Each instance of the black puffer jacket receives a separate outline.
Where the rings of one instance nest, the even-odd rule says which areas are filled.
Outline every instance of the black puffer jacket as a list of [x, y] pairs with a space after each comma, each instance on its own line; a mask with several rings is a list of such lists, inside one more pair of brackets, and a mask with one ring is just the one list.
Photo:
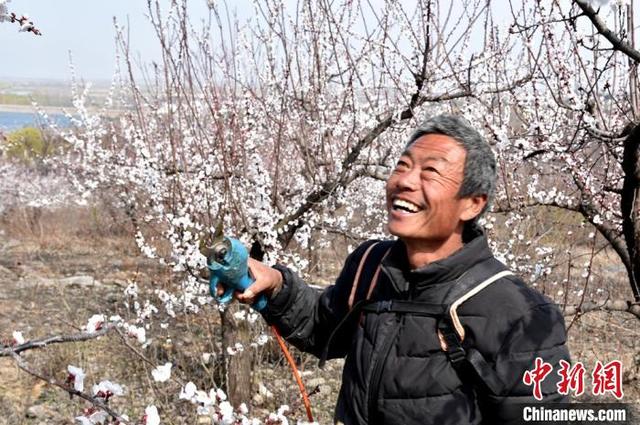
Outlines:
[[[346, 356], [342, 385], [335, 414], [336, 423], [419, 425], [519, 423], [520, 411], [513, 404], [533, 402], [532, 388], [523, 384], [522, 378], [525, 371], [533, 368], [535, 358], [540, 357], [555, 367], [543, 382], [544, 401], [565, 401], [556, 391], [560, 359], [569, 360], [564, 322], [561, 312], [549, 300], [514, 276], [508, 276], [495, 282], [461, 305], [457, 311], [465, 329], [464, 348], [481, 353], [498, 385], [490, 389], [477, 379], [473, 370], [456, 371], [441, 346], [437, 334], [438, 319], [434, 317], [399, 314], [391, 312], [352, 314], [331, 339], [328, 355], [332, 358]], [[320, 292], [308, 286], [288, 269], [278, 266], [284, 277], [284, 288], [271, 299], [263, 314], [268, 322], [276, 324], [284, 338], [301, 349], [320, 357], [332, 333], [349, 312], [348, 301], [360, 260], [371, 241], [360, 246], [348, 257], [336, 284]], [[499, 264], [492, 256], [484, 236], [480, 234], [451, 256], [416, 270], [410, 271], [403, 242], [387, 243], [391, 248], [382, 265], [371, 300], [414, 300], [438, 305], [462, 275], [486, 277], [488, 268]], [[356, 299], [363, 299], [375, 269], [376, 265], [365, 268]]]

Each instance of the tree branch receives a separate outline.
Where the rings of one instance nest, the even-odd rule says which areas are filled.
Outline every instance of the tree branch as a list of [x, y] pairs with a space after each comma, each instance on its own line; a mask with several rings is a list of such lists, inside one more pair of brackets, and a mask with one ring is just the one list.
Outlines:
[[113, 418], [120, 423], [129, 424], [130, 422], [125, 419], [119, 414], [110, 408], [107, 404], [96, 397], [91, 396], [83, 392], [75, 390], [74, 388], [59, 382], [52, 378], [48, 378], [43, 375], [32, 370], [26, 362], [16, 353], [12, 352], [10, 354], [16, 362], [19, 368], [25, 372], [39, 379], [64, 390], [71, 395], [77, 396], [89, 402], [96, 407], [103, 410]]
[[[617, 230], [606, 222], [596, 224], [593, 220], [597, 212], [593, 206], [589, 204], [583, 196], [582, 201], [576, 205], [572, 205], [556, 202], [555, 200], [548, 202], [542, 202], [534, 201], [518, 205], [519, 208], [540, 207], [552, 207], [580, 213], [584, 218], [588, 220], [609, 243], [619, 256], [624, 265], [628, 270], [630, 263], [630, 258], [624, 243], [623, 239]], [[507, 213], [516, 210], [516, 208], [503, 208], [496, 204], [491, 211], [494, 213]]]
[[602, 140], [609, 142], [620, 143], [625, 141], [628, 135], [624, 133], [621, 135], [619, 135], [602, 130], [595, 127], [590, 126], [586, 126], [585, 129], [587, 133], [596, 138]]
[[611, 186], [604, 186], [603, 189], [605, 191], [618, 194], [618, 195], [622, 194], [622, 188]]
[[586, 0], [573, 0], [582, 10], [585, 16], [588, 17], [598, 32], [608, 40], [613, 46], [614, 50], [617, 50], [623, 53], [637, 63], [640, 63], [640, 52], [636, 50], [628, 43], [623, 40], [616, 34], [608, 28], [606, 24], [602, 21], [598, 15], [598, 11], [594, 10]]
[[358, 140], [342, 162], [340, 175], [334, 179], [326, 181], [317, 189], [311, 192], [300, 206], [292, 213], [284, 217], [274, 227], [279, 231], [287, 227], [286, 231], [281, 234], [281, 239], [286, 246], [302, 223], [297, 221], [316, 205], [328, 198], [336, 189], [346, 186], [350, 181], [349, 171], [358, 158], [361, 151], [367, 147], [385, 131], [395, 123], [412, 118], [417, 107], [425, 103], [449, 101], [467, 97], [478, 96], [482, 94], [494, 94], [510, 90], [530, 80], [532, 76], [528, 75], [506, 86], [480, 92], [475, 94], [466, 88], [460, 91], [429, 96], [419, 95], [422, 88], [419, 81], [418, 87], [407, 107], [398, 114], [390, 113], [363, 137]]
[[48, 345], [71, 342], [79, 342], [94, 339], [105, 335], [116, 326], [113, 324], [104, 324], [100, 330], [92, 333], [88, 332], [84, 332], [68, 335], [57, 335], [35, 340], [31, 340], [19, 345], [0, 348], [0, 357], [12, 356], [31, 349], [42, 348]]
[[600, 304], [592, 302], [588, 302], [578, 305], [565, 306], [563, 314], [566, 316], [576, 315], [581, 315], [588, 312], [598, 311], [615, 312], [626, 312], [632, 314], [640, 320], [640, 304], [634, 303], [630, 301], [620, 300], [607, 300], [604, 304]]

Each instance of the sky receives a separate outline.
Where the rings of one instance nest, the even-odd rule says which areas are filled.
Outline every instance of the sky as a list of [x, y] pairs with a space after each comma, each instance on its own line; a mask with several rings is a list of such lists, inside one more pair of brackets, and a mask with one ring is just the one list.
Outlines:
[[[69, 52], [72, 56], [76, 75], [86, 81], [110, 81], [115, 71], [115, 32], [113, 21], [114, 16], [122, 26], [129, 21], [131, 50], [135, 58], [147, 64], [160, 58], [160, 48], [151, 25], [146, 17], [147, 11], [147, 0], [9, 0], [8, 10], [19, 15], [26, 14], [43, 34], [38, 36], [20, 31], [17, 23], [0, 22], [0, 80], [28, 79], [33, 80], [67, 80], [71, 79]], [[254, 9], [252, 0], [212, 0], [222, 7], [227, 6], [231, 15], [236, 15], [241, 22], [252, 18]], [[208, 17], [207, 0], [188, 0], [189, 16], [194, 24]], [[284, 0], [286, 7], [295, 7], [297, 0]], [[372, 7], [381, 6], [382, 0], [368, 0]], [[166, 11], [171, 0], [159, 0]]]
[[[145, 16], [147, 9], [147, 0], [11, 0], [8, 4], [8, 10], [17, 14], [26, 14], [42, 32], [42, 36], [18, 32], [18, 24], [5, 22], [0, 24], [0, 79], [51, 79], [66, 80], [70, 79], [69, 51], [72, 53], [76, 74], [86, 80], [111, 80], [115, 69], [115, 48], [113, 16], [123, 25], [129, 20], [132, 51], [138, 53], [143, 61], [147, 62], [159, 58], [159, 48], [151, 26]], [[192, 18], [206, 17], [208, 12], [205, 0], [189, 0]], [[231, 0], [229, 4], [236, 4], [232, 8], [242, 3]], [[167, 4], [169, 0], [162, 0], [161, 3]]]
[[[41, 32], [42, 36], [18, 32], [19, 25], [6, 22], [0, 23], [0, 81], [10, 79], [69, 80], [71, 76], [69, 57], [71, 51], [77, 76], [87, 81], [110, 81], [115, 71], [115, 31], [113, 23], [114, 16], [121, 24], [129, 23], [131, 49], [133, 56], [148, 64], [160, 57], [159, 44], [154, 36], [154, 32], [145, 15], [147, 11], [147, 0], [9, 0], [8, 10], [17, 14], [27, 14]], [[227, 5], [231, 11], [236, 13], [240, 22], [250, 18], [253, 11], [252, 0], [213, 0], [218, 3]], [[188, 0], [189, 14], [193, 23], [208, 16], [207, 0]], [[498, 7], [496, 13], [510, 19], [507, 12]], [[166, 11], [170, 0], [159, 0]], [[383, 0], [369, 0], [369, 4], [375, 6]], [[295, 0], [285, 0], [285, 4], [291, 3], [296, 4]]]

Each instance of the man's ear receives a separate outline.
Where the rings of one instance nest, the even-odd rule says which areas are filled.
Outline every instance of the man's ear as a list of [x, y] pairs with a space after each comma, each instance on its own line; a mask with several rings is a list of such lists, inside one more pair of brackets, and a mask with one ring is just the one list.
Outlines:
[[480, 195], [476, 195], [464, 198], [463, 201], [464, 203], [462, 212], [460, 217], [462, 221], [468, 221], [473, 219], [478, 216], [486, 205], [488, 200], [486, 194], [482, 194]]

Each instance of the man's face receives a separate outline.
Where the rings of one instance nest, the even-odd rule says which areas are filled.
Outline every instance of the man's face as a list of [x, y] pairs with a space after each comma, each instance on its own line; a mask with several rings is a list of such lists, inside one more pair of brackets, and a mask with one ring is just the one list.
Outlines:
[[416, 242], [420, 244], [437, 245], [450, 239], [453, 234], [462, 231], [463, 221], [472, 218], [469, 211], [470, 199], [460, 199], [456, 196], [463, 180], [466, 151], [456, 140], [448, 136], [436, 134], [429, 134], [419, 138], [409, 146], [401, 156], [394, 170], [387, 181], [386, 192], [389, 232], [406, 242]]

